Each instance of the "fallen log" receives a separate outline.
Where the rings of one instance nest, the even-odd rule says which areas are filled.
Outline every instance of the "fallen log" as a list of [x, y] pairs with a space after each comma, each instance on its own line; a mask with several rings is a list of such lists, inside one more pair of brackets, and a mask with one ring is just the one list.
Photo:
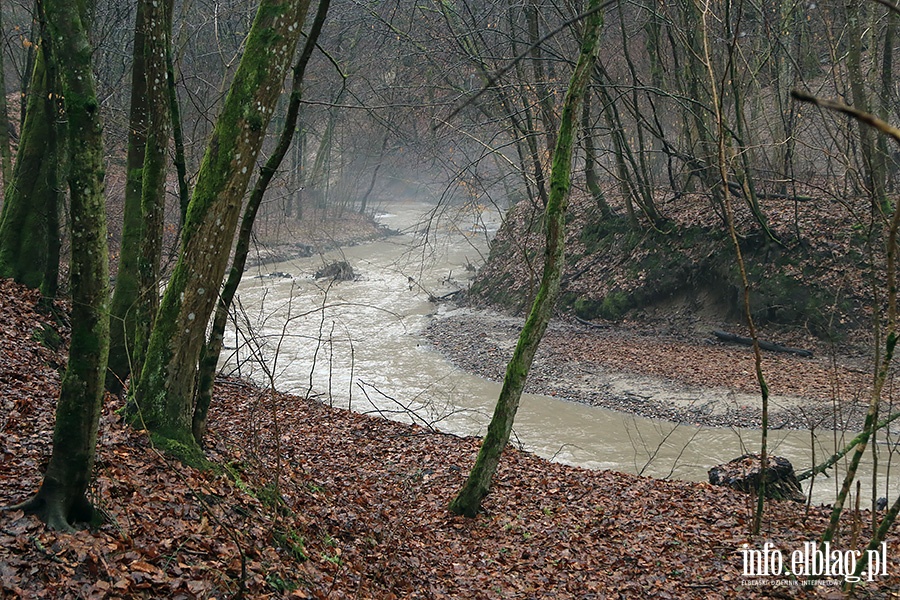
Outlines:
[[604, 329], [610, 326], [607, 324], [602, 324], [594, 323], [588, 320], [582, 318], [576, 315], [573, 315], [576, 321], [586, 326], [593, 328]]
[[461, 289], [459, 290], [455, 290], [444, 294], [440, 296], [429, 295], [429, 302], [439, 302], [451, 299], [462, 291]]
[[[736, 490], [756, 495], [759, 491], [760, 484], [762, 480], [760, 476], [761, 467], [759, 454], [746, 454], [724, 464], [713, 467], [708, 472], [709, 482], [714, 485], [729, 487]], [[769, 456], [767, 460], [765, 494], [768, 499], [790, 500], [802, 502], [806, 499], [800, 485], [794, 473], [793, 467], [789, 460], [783, 457], [775, 456]]]
[[[770, 342], [759, 340], [759, 348], [770, 351], [790, 353], [805, 357], [813, 357], [812, 351], [784, 346]], [[719, 330], [715, 330], [711, 332], [715, 337], [722, 341], [735, 343], [743, 345], [752, 346], [753, 342], [752, 338], [745, 337]]]

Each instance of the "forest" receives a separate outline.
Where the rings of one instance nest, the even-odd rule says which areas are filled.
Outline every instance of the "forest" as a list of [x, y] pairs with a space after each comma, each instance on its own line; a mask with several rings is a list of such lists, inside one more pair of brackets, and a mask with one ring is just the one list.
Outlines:
[[[896, 177], [900, 161], [900, 89], [894, 83], [899, 7], [890, 0], [755, 3], [748, 0], [5, 0], [0, 8], [0, 598], [222, 597], [529, 598], [894, 597], [900, 588], [893, 358], [897, 337], [898, 229]], [[672, 423], [751, 431], [726, 487], [553, 461], [527, 450], [515, 422], [531, 391]], [[384, 334], [381, 354], [393, 354], [382, 324], [406, 310], [398, 303], [362, 319], [370, 334], [358, 336], [326, 314], [332, 307], [367, 303], [341, 294], [377, 273], [358, 275], [350, 248], [395, 236], [420, 267], [382, 266], [430, 307], [408, 309], [432, 319], [425, 327], [402, 325], [457, 367], [498, 383], [475, 435], [441, 427], [457, 410], [420, 406], [416, 390], [390, 391], [355, 370], [355, 351]], [[746, 393], [739, 407], [682, 409], [631, 390], [614, 400], [590, 391], [578, 397], [576, 367], [601, 365], [602, 377], [624, 372]], [[246, 288], [256, 268], [256, 279], [291, 280], [280, 336], [253, 331]], [[295, 277], [267, 265], [338, 253], [311, 276], [322, 300], [309, 303]], [[304, 337], [311, 364], [306, 392], [286, 393], [287, 342]], [[331, 401], [337, 325], [346, 328], [349, 368], [347, 410]], [[463, 240], [464, 258], [436, 283], [423, 274], [449, 231]], [[771, 436], [782, 429], [808, 431], [812, 456], [794, 472]], [[390, 232], [385, 223], [415, 203], [428, 205], [420, 222]], [[812, 500], [815, 480], [834, 487], [833, 500], [818, 506]], [[312, 373], [328, 357], [327, 401]], [[317, 334], [294, 333], [303, 317], [317, 321]], [[817, 454], [817, 430], [834, 437], [830, 448]], [[355, 388], [375, 409], [352, 411]]]

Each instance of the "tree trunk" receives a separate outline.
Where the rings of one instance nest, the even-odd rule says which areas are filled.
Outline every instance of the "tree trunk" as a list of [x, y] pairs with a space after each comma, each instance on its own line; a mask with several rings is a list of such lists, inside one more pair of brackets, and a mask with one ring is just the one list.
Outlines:
[[[847, 69], [853, 106], [864, 112], [871, 112], [871, 105], [866, 89], [866, 80], [863, 74], [861, 63], [862, 59], [862, 45], [860, 19], [861, 6], [855, 2], [846, 2], [848, 32]], [[886, 185], [885, 160], [876, 143], [876, 135], [869, 126], [863, 123], [856, 123], [859, 130], [859, 141], [866, 187], [876, 210], [890, 211], [889, 203], [886, 194]]]
[[103, 187], [103, 147], [99, 105], [96, 98], [91, 62], [92, 51], [77, 4], [61, 0], [44, 0], [43, 6], [49, 31], [55, 44], [54, 55], [59, 64], [69, 135], [70, 162], [69, 185], [73, 226], [71, 266], [72, 309], [72, 331], [68, 366], [62, 381], [54, 431], [52, 455], [41, 486], [36, 495], [20, 507], [37, 514], [52, 528], [68, 530], [73, 522], [91, 518], [93, 510], [85, 495], [92, 473], [108, 348], [108, 278], [105, 206]]
[[192, 435], [192, 421], [195, 378], [207, 327], [225, 272], [245, 191], [298, 39], [309, 0], [262, 0], [246, 43], [246, 48], [202, 163], [183, 229], [180, 255], [163, 298], [150, 339], [145, 363], [133, 396], [137, 409], [136, 422], [154, 432], [164, 448], [187, 460], [200, 460], [199, 448]]
[[[626, 206], [626, 211], [630, 225], [636, 229], [639, 225], [634, 205], [637, 198], [637, 193], [633, 187], [632, 180], [628, 173], [627, 166], [624, 156], [627, 146], [627, 142], [624, 138], [621, 120], [612, 98], [607, 89], [608, 81], [602, 81], [598, 88], [602, 104], [604, 118], [613, 140], [614, 154], [618, 184]], [[604, 79], [608, 80], [604, 69], [601, 69]]]
[[0, 223], [0, 277], [8, 277], [31, 288], [39, 288], [45, 297], [54, 297], [57, 290], [60, 245], [59, 234], [59, 212], [61, 204], [60, 163], [60, 137], [58, 92], [56, 94], [54, 58], [53, 53], [46, 43], [42, 42], [37, 51], [27, 104], [26, 115], [21, 131], [13, 175], [7, 188]]
[[[0, 188], [0, 197], [4, 192], [5, 188], [10, 185], [12, 174], [12, 162], [10, 138], [10, 126], [6, 96], [6, 86], [4, 73], [5, 69], [3, 57], [3, 52], [0, 52], [0, 174], [3, 184]], [[2, 15], [0, 15], [0, 31], [4, 31], [2, 24]]]
[[119, 267], [111, 305], [110, 355], [106, 380], [107, 389], [117, 394], [122, 392], [124, 382], [131, 372], [140, 373], [144, 349], [158, 304], [158, 282], [165, 196], [164, 190], [168, 139], [168, 89], [164, 85], [166, 77], [167, 2], [142, 0], [138, 3], [134, 36], [131, 106], [130, 110], [123, 228]]
[[599, 179], [596, 170], [596, 152], [593, 139], [590, 109], [591, 104], [589, 95], [587, 93], [583, 103], [582, 122], [582, 131], [584, 148], [585, 172], [585, 183], [594, 201], [602, 219], [611, 219], [614, 215], [599, 184]]
[[507, 367], [504, 383], [492, 419], [475, 464], [465, 484], [448, 508], [454, 513], [474, 517], [479, 512], [482, 501], [488, 493], [503, 450], [507, 445], [525, 382], [539, 344], [548, 324], [557, 299], [564, 262], [565, 219], [570, 183], [572, 152], [578, 127], [580, 107], [599, 46], [598, 41], [602, 20], [599, 10], [600, 0], [591, 0], [590, 8], [597, 10], [587, 18], [580, 54], [564, 102], [557, 144], [553, 157], [549, 200], [545, 209], [546, 232], [545, 262], [541, 284], [531, 310], [519, 338], [514, 354]]
[[166, 65], [169, 100], [169, 113], [171, 117], [172, 135], [174, 146], [174, 165], [176, 169], [179, 196], [179, 228], [185, 223], [190, 197], [187, 180], [187, 165], [181, 114], [177, 93], [176, 78], [172, 49], [172, 19], [174, 3], [170, 0], [167, 2], [166, 27]]
[[[507, 93], [499, 92], [505, 104], [504, 108], [514, 127], [514, 133], [524, 138], [532, 168], [534, 179], [534, 194], [528, 194], [531, 200], [539, 199], [541, 207], [546, 207], [549, 201], [546, 181], [538, 141], [539, 134], [535, 129], [531, 98], [527, 83], [527, 78], [520, 62], [515, 64], [516, 79], [519, 83], [511, 101], [505, 100]], [[513, 34], [516, 17], [521, 10], [521, 5], [511, 0], [507, 11], [510, 34], [510, 47], [514, 56], [518, 56], [520, 51], [517, 42], [517, 36]], [[521, 102], [521, 116], [512, 116], [518, 114], [514, 109], [514, 101]], [[523, 176], [528, 186], [527, 171], [523, 171]], [[516, 132], [515, 122], [520, 123]]]
[[192, 430], [195, 441], [200, 444], [206, 431], [208, 411], [211, 400], [216, 369], [223, 344], [223, 338], [229, 310], [241, 279], [249, 252], [253, 225], [259, 208], [269, 184], [277, 171], [289, 149], [295, 132], [302, 94], [302, 84], [307, 66], [320, 33], [330, 4], [330, 0], [321, 0], [312, 26], [300, 57], [295, 65], [290, 100], [278, 145], [263, 168], [248, 202], [241, 222], [232, 265], [226, 282], [217, 304], [209, 337], [200, 354], [197, 396], [192, 419]]
[[[307, 183], [309, 191], [314, 192], [309, 195], [309, 199], [313, 201], [313, 210], [322, 210], [326, 209], [330, 174], [327, 170], [331, 160], [334, 132], [337, 120], [336, 109], [332, 107], [328, 111], [327, 122], [318, 146]], [[334, 100], [335, 105], [339, 103], [343, 92], [343, 88]]]
[[552, 99], [544, 69], [544, 59], [541, 50], [541, 46], [537, 43], [540, 38], [540, 29], [538, 21], [539, 12], [536, 0], [531, 0], [525, 7], [525, 13], [528, 26], [529, 42], [532, 46], [530, 53], [534, 78], [533, 86], [535, 91], [546, 138], [548, 148], [556, 148], [556, 132], [557, 128], [555, 116], [552, 109]]
[[390, 137], [390, 130], [385, 130], [380, 151], [376, 159], [377, 162], [371, 175], [369, 183], [365, 191], [361, 196], [360, 205], [358, 211], [359, 214], [364, 215], [368, 208], [369, 199], [376, 185], [378, 174], [385, 161], [384, 156]]

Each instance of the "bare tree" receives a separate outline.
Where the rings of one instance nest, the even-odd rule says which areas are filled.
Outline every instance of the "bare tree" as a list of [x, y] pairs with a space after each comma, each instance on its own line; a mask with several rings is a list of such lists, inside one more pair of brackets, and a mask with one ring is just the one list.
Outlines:
[[546, 230], [546, 243], [543, 276], [533, 306], [522, 330], [513, 356], [508, 364], [503, 386], [492, 419], [475, 463], [464, 486], [450, 504], [450, 511], [474, 518], [480, 510], [482, 501], [489, 492], [492, 479], [508, 441], [528, 373], [555, 306], [564, 264], [565, 219], [571, 180], [572, 154], [580, 120], [581, 106], [595, 59], [600, 47], [598, 42], [602, 20], [599, 0], [590, 1], [580, 54], [563, 105], [561, 122], [550, 179], [551, 191], [545, 212]]

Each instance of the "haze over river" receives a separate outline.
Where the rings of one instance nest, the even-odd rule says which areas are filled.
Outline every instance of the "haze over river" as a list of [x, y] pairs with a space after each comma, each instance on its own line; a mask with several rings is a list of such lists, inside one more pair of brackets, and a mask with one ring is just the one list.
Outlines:
[[[484, 435], [501, 385], [460, 370], [430, 346], [421, 334], [431, 320], [458, 310], [447, 302], [435, 303], [428, 300], [467, 286], [471, 274], [466, 264], [479, 265], [501, 220], [497, 211], [453, 210], [429, 220], [431, 207], [420, 202], [384, 206], [378, 220], [401, 234], [319, 255], [249, 268], [239, 290], [238, 326], [228, 332], [221, 371], [250, 378], [266, 386], [272, 377], [278, 390], [299, 395], [313, 394], [326, 404], [432, 426], [445, 432], [461, 435]], [[759, 448], [759, 431], [693, 427], [629, 415], [552, 397], [525, 394], [516, 419], [513, 442], [546, 458], [594, 469], [610, 469], [659, 477], [706, 481], [708, 468]], [[770, 452], [789, 458], [798, 472], [810, 465], [810, 431], [770, 431]], [[360, 277], [354, 281], [333, 282], [313, 276], [326, 262], [346, 259]], [[841, 478], [817, 479], [813, 496], [814, 502], [831, 503]], [[834, 437], [831, 432], [817, 432], [816, 460], [831, 454]], [[889, 495], [880, 482], [878, 495], [894, 498], [900, 489], [900, 477], [891, 477]], [[871, 476], [866, 473], [862, 478], [863, 506], [870, 496]], [[641, 394], [640, 378], [635, 378], [635, 394]], [[695, 392], [702, 401], [703, 389]]]

